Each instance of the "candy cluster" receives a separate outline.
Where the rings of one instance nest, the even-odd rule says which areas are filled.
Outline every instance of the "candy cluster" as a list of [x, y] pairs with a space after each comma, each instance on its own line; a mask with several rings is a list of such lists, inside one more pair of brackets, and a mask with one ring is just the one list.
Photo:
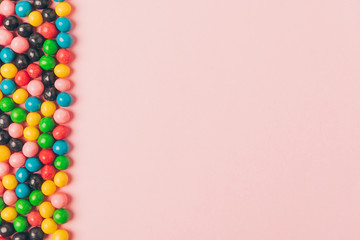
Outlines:
[[66, 155], [69, 151], [69, 144], [65, 139], [69, 134], [69, 130], [66, 125], [70, 120], [70, 113], [67, 108], [72, 104], [73, 98], [68, 92], [71, 87], [69, 62], [73, 59], [69, 49], [74, 42], [69, 32], [73, 26], [68, 17], [71, 11], [71, 5], [63, 0], [0, 0], [0, 132], [0, 240], [42, 240], [49, 234], [53, 240], [68, 240], [69, 234], [61, 225], [69, 221], [70, 213], [66, 208], [68, 203], [68, 195], [61, 190], [68, 184], [68, 176], [65, 170], [70, 166], [70, 160]]

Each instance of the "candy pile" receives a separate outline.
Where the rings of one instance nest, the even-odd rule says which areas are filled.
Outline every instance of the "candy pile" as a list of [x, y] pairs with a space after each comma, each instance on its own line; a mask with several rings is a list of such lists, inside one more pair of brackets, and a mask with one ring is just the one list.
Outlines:
[[67, 78], [71, 73], [68, 65], [73, 57], [69, 49], [73, 42], [72, 36], [68, 33], [72, 28], [72, 24], [68, 17], [71, 11], [71, 6], [64, 0], [2, 0], [0, 5], [0, 135], [0, 240], [42, 240], [50, 233], [53, 240], [67, 240], [70, 234], [60, 226], [69, 221], [70, 215], [67, 209], [68, 197], [62, 190], [68, 183], [68, 176], [65, 170], [70, 166], [70, 160], [66, 155], [69, 151], [69, 144], [64, 139], [69, 135], [69, 128], [64, 125], [70, 121], [70, 113], [66, 108], [72, 104], [73, 98], [68, 92], [72, 84]]

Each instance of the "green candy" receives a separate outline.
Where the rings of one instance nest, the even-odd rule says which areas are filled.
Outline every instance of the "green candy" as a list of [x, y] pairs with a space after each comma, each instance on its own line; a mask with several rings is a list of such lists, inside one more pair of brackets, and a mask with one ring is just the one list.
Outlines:
[[28, 200], [24, 199], [19, 199], [16, 203], [15, 207], [17, 212], [22, 215], [25, 215], [31, 212], [32, 208], [32, 206]]
[[45, 54], [49, 55], [53, 55], [57, 52], [59, 48], [58, 45], [55, 40], [49, 39], [45, 41], [43, 45], [43, 50]]
[[28, 228], [28, 224], [27, 219], [23, 216], [18, 216], [14, 219], [13, 226], [14, 224], [14, 229], [18, 232], [23, 232]]
[[50, 70], [54, 68], [56, 64], [56, 63], [55, 59], [51, 56], [45, 55], [40, 58], [39, 63], [40, 67], [45, 70]]
[[63, 224], [69, 221], [70, 215], [68, 210], [61, 208], [56, 210], [55, 211], [53, 217], [54, 221], [59, 224]]
[[69, 167], [70, 163], [70, 161], [68, 157], [66, 156], [57, 156], [54, 162], [54, 165], [56, 169], [61, 170], [65, 170]]
[[40, 135], [38, 139], [38, 145], [42, 148], [47, 149], [52, 147], [54, 143], [54, 139], [51, 134], [47, 133], [44, 133]]
[[54, 120], [50, 117], [45, 117], [43, 118], [42, 118], [39, 124], [39, 127], [40, 131], [45, 132], [43, 133], [49, 132], [53, 130], [55, 126], [55, 124]]
[[15, 105], [14, 101], [10, 98], [9, 97], [5, 97], [0, 100], [0, 109], [4, 112], [9, 112], [14, 109]]
[[26, 119], [27, 113], [24, 109], [20, 108], [16, 108], [12, 110], [10, 114], [11, 120], [16, 123], [21, 123], [25, 121]]
[[6, 206], [2, 197], [0, 197], [0, 210], [1, 212], [4, 208]]
[[44, 200], [44, 198], [45, 198], [43, 193], [39, 190], [33, 190], [30, 195], [29, 198], [30, 203], [34, 206], [37, 206], [41, 204]]

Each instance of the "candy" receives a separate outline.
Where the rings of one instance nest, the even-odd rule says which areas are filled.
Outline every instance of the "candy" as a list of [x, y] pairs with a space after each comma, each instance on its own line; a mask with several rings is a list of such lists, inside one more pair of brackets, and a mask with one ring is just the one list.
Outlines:
[[70, 150], [70, 145], [66, 139], [71, 131], [66, 125], [71, 119], [72, 114], [68, 109], [73, 103], [73, 98], [70, 92], [72, 84], [69, 78], [72, 71], [70, 64], [73, 58], [70, 48], [73, 46], [72, 23], [68, 16], [72, 10], [71, 5], [64, 0], [16, 0], [1, 0], [0, 5], [0, 179], [0, 240], [10, 239], [17, 240], [44, 240], [46, 234], [52, 234], [52, 240], [69, 240], [69, 233], [60, 227], [69, 221], [70, 213], [66, 208], [69, 201], [67, 194], [59, 191], [68, 185], [69, 181], [68, 173], [63, 171], [70, 167], [70, 159], [66, 156]]

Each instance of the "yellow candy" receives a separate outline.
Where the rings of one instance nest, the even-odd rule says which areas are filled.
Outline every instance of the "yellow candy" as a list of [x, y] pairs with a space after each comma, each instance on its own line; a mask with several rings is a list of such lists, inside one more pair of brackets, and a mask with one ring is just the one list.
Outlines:
[[52, 217], [55, 210], [55, 209], [50, 202], [44, 202], [42, 203], [41, 203], [39, 207], [39, 211], [40, 215], [44, 218], [48, 218]]
[[53, 115], [56, 109], [56, 106], [54, 102], [50, 101], [44, 101], [41, 106], [41, 111], [42, 115], [46, 116], [44, 117], [49, 117]]
[[38, 129], [37, 128], [32, 126], [29, 126], [24, 129], [23, 134], [25, 138], [26, 139], [30, 141], [34, 141], [37, 140], [40, 134]]
[[56, 190], [56, 186], [54, 182], [50, 180], [48, 180], [44, 182], [41, 187], [41, 190], [44, 195], [49, 196], [53, 194]]
[[54, 177], [54, 181], [55, 185], [59, 187], [63, 187], [67, 185], [68, 181], [68, 175], [64, 172], [58, 172]]
[[43, 22], [43, 18], [40, 12], [36, 11], [32, 11], [28, 16], [28, 18], [29, 24], [30, 24], [35, 27], [40, 26]]
[[28, 113], [28, 114], [26, 118], [26, 122], [27, 120], [28, 125], [33, 126], [34, 126], [38, 125], [41, 119], [41, 115], [39, 113], [35, 112], [32, 112]]
[[28, 97], [28, 92], [24, 89], [20, 88], [18, 89], [14, 92], [12, 97], [14, 102], [18, 104], [21, 104], [25, 102]]
[[63, 64], [59, 64], [55, 66], [54, 71], [55, 75], [60, 78], [64, 78], [68, 76], [70, 73], [70, 69], [67, 65]]
[[17, 212], [16, 212], [15, 208], [11, 207], [8, 207], [4, 208], [1, 212], [1, 218], [6, 221], [10, 221], [14, 220], [17, 216]]
[[62, 229], [58, 230], [52, 235], [52, 240], [67, 240], [69, 239], [69, 235], [67, 231]]
[[53, 234], [57, 229], [57, 225], [54, 220], [50, 218], [47, 218], [43, 220], [41, 226], [42, 231], [47, 234]]
[[2, 180], [2, 183], [5, 188], [11, 190], [15, 189], [18, 183], [18, 182], [15, 176], [10, 174], [6, 175], [5, 175]]
[[7, 161], [10, 157], [11, 153], [8, 147], [4, 145], [0, 145], [0, 162], [2, 162]]
[[9, 78], [10, 79], [14, 78], [17, 72], [17, 69], [15, 65], [11, 63], [7, 63], [3, 65], [2, 65], [0, 69], [0, 71], [1, 75], [5, 78]]
[[59, 3], [55, 8], [55, 11], [58, 16], [62, 17], [66, 16], [71, 13], [71, 8], [70, 4], [65, 2], [63, 2]]

